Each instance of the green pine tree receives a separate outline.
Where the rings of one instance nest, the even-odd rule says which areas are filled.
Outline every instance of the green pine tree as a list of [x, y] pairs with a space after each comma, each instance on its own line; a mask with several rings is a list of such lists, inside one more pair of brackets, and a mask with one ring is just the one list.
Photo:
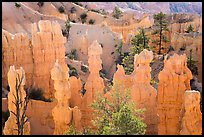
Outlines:
[[135, 54], [139, 54], [141, 52], [145, 49], [150, 49], [148, 45], [149, 39], [145, 33], [145, 31], [142, 27], [139, 31], [139, 34], [136, 35], [132, 38], [131, 43], [132, 46], [130, 47], [130, 51], [128, 55], [124, 56], [123, 61], [122, 59], [122, 64], [124, 67], [126, 75], [127, 74], [131, 74], [133, 72], [134, 68], [134, 58]]
[[159, 39], [153, 40], [152, 39], [152, 43], [156, 44], [155, 45], [159, 46], [159, 49], [158, 54], [161, 54], [161, 49], [163, 49], [162, 44], [162, 42], [166, 42], [165, 43], [169, 42], [169, 41], [165, 35], [164, 34], [165, 31], [169, 31], [167, 27], [168, 27], [168, 23], [166, 18], [166, 14], [165, 14], [161, 12], [157, 14], [154, 14], [154, 18], [153, 16], [155, 23], [155, 27], [156, 27], [153, 33], [152, 34], [154, 35], [158, 35]]
[[143, 121], [142, 118], [144, 110], [145, 109], [135, 109], [135, 105], [134, 104], [130, 99], [130, 94], [129, 90], [120, 91], [117, 87], [118, 87], [117, 84], [115, 89], [114, 87], [110, 94], [112, 101], [111, 101], [106, 98], [102, 98], [100, 94], [97, 96], [95, 101], [93, 102], [91, 106], [95, 111], [95, 116], [96, 116], [93, 122], [97, 129], [95, 133], [98, 135], [141, 135], [145, 134], [146, 129], [146, 125]]

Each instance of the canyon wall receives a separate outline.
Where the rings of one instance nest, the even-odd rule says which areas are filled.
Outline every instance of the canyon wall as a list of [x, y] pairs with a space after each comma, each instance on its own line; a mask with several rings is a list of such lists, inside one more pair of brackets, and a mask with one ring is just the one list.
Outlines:
[[192, 79], [192, 75], [190, 70], [187, 67], [186, 58], [186, 54], [182, 55], [174, 54], [173, 56], [169, 57], [169, 59], [168, 60], [166, 55], [164, 61], [164, 69], [160, 72], [158, 76], [159, 82], [158, 86], [157, 105], [157, 109], [159, 117], [158, 132], [159, 135], [175, 135], [179, 134], [179, 130], [181, 125], [180, 120], [181, 122], [182, 111], [184, 103], [184, 98], [185, 92], [186, 90], [190, 90], [190, 79]]
[[184, 114], [182, 120], [182, 125], [180, 133], [180, 135], [201, 135], [202, 133], [202, 114], [200, 110], [200, 93], [197, 91], [189, 91], [189, 90], [185, 92], [184, 110]]
[[14, 65], [18, 67], [22, 66], [25, 70], [27, 81], [26, 87], [30, 87], [32, 86], [40, 88], [44, 91], [44, 96], [47, 98], [53, 98], [53, 92], [54, 90], [53, 85], [53, 81], [51, 81], [50, 71], [55, 60], [58, 59], [60, 64], [63, 68], [67, 68], [64, 58], [65, 54], [65, 50], [64, 43], [66, 42], [66, 38], [62, 34], [60, 25], [55, 21], [52, 22], [47, 20], [39, 21], [37, 25], [36, 23], [32, 24], [32, 39], [26, 34], [21, 33], [13, 35], [3, 30], [2, 41], [3, 52], [2, 59], [3, 61], [2, 74], [3, 85], [4, 89], [8, 85], [6, 75], [9, 69], [9, 66]]
[[130, 90], [131, 96], [131, 100], [136, 104], [136, 108], [146, 109], [144, 116], [145, 116], [144, 121], [147, 125], [147, 129], [146, 134], [157, 134], [157, 122], [158, 118], [156, 108], [156, 101], [157, 91], [150, 84], [151, 74], [150, 76], [151, 69], [149, 65], [153, 58], [153, 52], [145, 49], [139, 54], [140, 55], [136, 54], [134, 58], [134, 70], [132, 74], [130, 75], [125, 75], [124, 69], [122, 66], [118, 65], [118, 69], [115, 74], [113, 78], [113, 87], [119, 90], [119, 91]]
[[[118, 55], [115, 52], [115, 45], [119, 43], [122, 40], [118, 39], [120, 38], [119, 34], [112, 32], [109, 27], [100, 25], [94, 25], [76, 24], [71, 24], [70, 34], [68, 41], [65, 46], [66, 48], [66, 53], [69, 53], [72, 49], [76, 49], [77, 51], [77, 60], [82, 61], [83, 64], [88, 66], [88, 53], [87, 55], [88, 48], [92, 43], [95, 40], [97, 40], [100, 45], [102, 46], [102, 50], [104, 51], [101, 56], [102, 61], [103, 63], [103, 67], [102, 67], [106, 72], [106, 77], [109, 78], [114, 74], [116, 70], [115, 59], [116, 59]], [[97, 31], [97, 36], [96, 34]]]

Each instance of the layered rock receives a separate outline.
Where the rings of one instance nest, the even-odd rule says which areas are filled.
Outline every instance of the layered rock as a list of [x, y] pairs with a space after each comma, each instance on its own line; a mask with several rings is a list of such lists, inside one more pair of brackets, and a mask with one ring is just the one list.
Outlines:
[[[81, 113], [77, 106], [73, 107], [75, 108], [70, 108], [71, 91], [70, 90], [69, 75], [68, 73], [69, 71], [67, 67], [66, 70], [63, 70], [59, 64], [58, 59], [55, 64], [53, 69], [51, 71], [51, 77], [54, 81], [54, 87], [56, 91], [55, 93], [55, 97], [57, 100], [57, 105], [53, 108], [52, 113], [53, 118], [55, 125], [54, 134], [56, 135], [63, 134], [68, 130], [70, 125], [73, 123], [74, 127], [78, 130], [81, 130], [81, 122], [80, 124], [81, 117]], [[64, 116], [66, 117], [61, 117]]]
[[[150, 76], [151, 69], [149, 65], [153, 58], [153, 52], [145, 49], [139, 54], [140, 55], [136, 54], [134, 58], [134, 70], [132, 74], [130, 75], [126, 75], [122, 66], [118, 65], [118, 69], [115, 74], [113, 78], [113, 88], [117, 89], [119, 93], [120, 92], [128, 92], [126, 91], [130, 89], [131, 99], [135, 104], [136, 109], [142, 108], [141, 109], [145, 108], [146, 110], [144, 114], [145, 118], [144, 117], [144, 121], [147, 125], [147, 129], [146, 134], [157, 134], [157, 123], [158, 117], [157, 119], [156, 102], [157, 91], [150, 84], [151, 74]], [[106, 97], [110, 98], [108, 94], [107, 93]]]
[[[13, 36], [9, 33], [3, 30], [2, 40], [3, 54], [2, 58], [3, 62], [2, 76], [3, 80], [3, 85], [4, 89], [8, 85], [6, 75], [9, 69], [9, 65], [14, 65], [18, 67], [22, 66], [25, 70], [27, 79], [27, 87], [33, 86], [38, 88], [42, 88], [44, 92], [44, 96], [47, 98], [52, 98], [54, 89], [52, 81], [50, 77], [49, 71], [51, 70], [52, 66], [56, 59], [58, 59], [60, 64], [63, 68], [67, 68], [64, 58], [65, 54], [65, 50], [64, 43], [66, 42], [66, 38], [62, 34], [60, 25], [55, 21], [42, 20], [37, 23], [32, 24], [32, 41], [28, 35], [20, 33]], [[39, 31], [37, 30], [39, 26]]]
[[190, 49], [192, 49], [192, 56], [193, 60], [198, 61], [194, 64], [197, 66], [198, 70], [198, 75], [197, 77], [200, 83], [202, 80], [202, 36], [203, 35], [194, 33], [190, 34], [173, 33], [171, 35], [171, 44], [177, 53], [178, 51], [179, 53], [180, 48], [185, 47], [185, 53], [189, 58], [190, 54]]
[[64, 72], [58, 63], [58, 61], [56, 61], [56, 62], [53, 69], [51, 71], [51, 77], [54, 81], [54, 87], [56, 91], [54, 95], [58, 102], [56, 106], [55, 107], [52, 111], [53, 118], [55, 125], [54, 135], [64, 134], [67, 129], [69, 128], [69, 124], [71, 123], [72, 115], [72, 111], [70, 107], [69, 106], [69, 100], [71, 97], [70, 85], [68, 81], [69, 76], [68, 74], [68, 70]]
[[32, 51], [30, 43], [29, 36], [26, 34], [20, 33], [13, 35], [8, 32], [3, 30], [2, 35], [2, 76], [2, 85], [5, 89], [8, 85], [8, 80], [7, 75], [10, 66], [14, 65], [17, 67], [22, 67], [24, 68], [26, 73], [25, 74], [27, 81], [26, 80], [26, 85], [29, 86], [32, 84], [33, 70], [33, 65]]
[[73, 109], [76, 105], [78, 108], [81, 108], [82, 99], [82, 95], [80, 91], [81, 91], [82, 85], [81, 80], [79, 77], [77, 80], [77, 78], [73, 76], [69, 78], [70, 87], [71, 95], [70, 101], [70, 105]]
[[182, 127], [180, 133], [182, 135], [201, 135], [202, 133], [202, 114], [200, 110], [200, 93], [198, 91], [194, 91], [195, 90], [191, 91], [186, 91], [185, 94], [184, 111], [184, 115], [182, 119]]
[[165, 57], [164, 62], [164, 69], [160, 72], [158, 76], [159, 82], [158, 86], [157, 105], [157, 109], [159, 117], [158, 132], [159, 135], [174, 135], [179, 134], [179, 130], [182, 112], [182, 107], [184, 104], [184, 95], [186, 90], [190, 90], [190, 79], [192, 79], [192, 75], [190, 70], [187, 67], [186, 59], [186, 55], [179, 55], [175, 54], [168, 59], [167, 60], [167, 56]]
[[90, 110], [91, 111], [92, 111], [90, 107], [89, 109], [89, 105], [93, 102], [95, 94], [100, 93], [104, 94], [103, 93], [104, 87], [104, 83], [102, 78], [100, 77], [99, 72], [102, 68], [101, 63], [102, 65], [102, 61], [100, 57], [100, 56], [102, 53], [102, 49], [96, 39], [89, 47], [88, 50], [88, 54], [89, 58], [88, 59], [90, 75], [89, 75], [85, 85], [85, 89], [86, 91], [83, 97], [82, 102], [82, 119], [83, 125], [88, 125], [92, 124], [90, 123], [92, 118]]
[[[33, 48], [34, 68], [34, 81], [35, 81], [34, 85], [43, 89], [45, 97], [48, 98], [53, 97], [53, 94], [54, 90], [53, 85], [50, 74], [50, 71], [56, 59], [58, 59], [59, 63], [61, 66], [63, 70], [65, 70], [67, 66], [66, 66], [64, 58], [65, 56], [65, 49], [64, 44], [66, 41], [66, 39], [62, 34], [60, 25], [56, 22], [46, 21], [39, 21], [38, 24], [34, 23], [32, 27], [32, 44]], [[39, 28], [39, 32], [38, 32], [37, 28], [38, 26]], [[43, 81], [47, 81], [46, 83]]]
[[151, 75], [150, 76], [151, 69], [149, 65], [153, 58], [153, 52], [145, 49], [138, 55], [138, 54], [135, 55], [134, 60], [134, 69], [133, 76], [134, 76], [132, 80], [133, 80], [133, 84], [131, 88], [131, 98], [134, 102], [136, 104], [136, 108], [145, 108], [146, 110], [144, 114], [145, 118], [144, 117], [144, 121], [147, 125], [147, 129], [146, 134], [157, 134], [157, 122], [158, 118], [157, 117], [156, 104], [156, 100], [157, 92], [155, 88], [154, 88], [150, 85]]
[[[26, 92], [24, 91], [25, 79], [25, 73], [22, 67], [16, 71], [14, 66], [10, 66], [10, 68], [8, 74], [8, 83], [10, 88], [10, 92], [8, 94], [8, 110], [10, 111], [10, 115], [10, 116], [5, 124], [4, 130], [4, 134], [7, 135], [18, 135], [18, 131], [15, 129], [18, 129], [17, 121], [16, 120], [16, 116], [13, 114], [14, 113], [17, 114], [17, 112], [15, 104], [17, 100], [15, 98], [19, 97], [19, 101], [23, 103], [19, 104], [19, 119], [21, 120], [21, 117], [23, 113], [23, 109], [25, 104], [24, 104], [24, 100], [26, 96]], [[25, 123], [23, 129], [23, 134], [25, 135], [29, 135], [30, 133], [30, 125], [29, 121]], [[18, 89], [15, 88], [18, 87]], [[27, 118], [26, 116], [25, 119]], [[22, 124], [21, 122], [19, 123]]]
[[148, 17], [150, 16], [146, 16], [144, 17], [139, 21], [141, 22], [136, 22], [131, 24], [127, 23], [125, 23], [121, 26], [114, 25], [110, 25], [112, 31], [119, 33], [121, 33], [123, 37], [123, 42], [126, 43], [127, 41], [128, 34], [134, 34], [135, 30], [140, 27], [147, 28], [148, 28], [153, 25], [153, 21]]

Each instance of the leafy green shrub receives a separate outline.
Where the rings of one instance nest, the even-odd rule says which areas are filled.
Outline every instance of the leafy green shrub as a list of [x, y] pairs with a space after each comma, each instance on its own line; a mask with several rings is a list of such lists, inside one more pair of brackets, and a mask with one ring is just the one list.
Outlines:
[[78, 73], [76, 69], [77, 68], [75, 68], [69, 64], [68, 63], [69, 70], [69, 74], [70, 78], [72, 76], [74, 76], [78, 78]]
[[80, 16], [82, 23], [85, 23], [87, 19], [87, 13], [82, 13]]
[[99, 72], [100, 77], [105, 78], [106, 72], [104, 69], [101, 69]]
[[120, 19], [118, 18], [122, 17], [122, 11], [117, 7], [115, 7], [112, 13], [112, 16], [117, 19]]
[[72, 7], [70, 10], [71, 13], [75, 13], [77, 11], [75, 7]]
[[65, 12], [64, 7], [60, 6], [58, 9], [58, 10], [60, 13], [64, 13]]
[[42, 7], [44, 4], [44, 2], [39, 2], [36, 4], [40, 7]]
[[67, 54], [68, 58], [74, 60], [72, 59], [77, 60], [77, 50], [76, 49], [72, 49], [70, 53]]
[[88, 70], [88, 68], [86, 66], [82, 65], [81, 68], [82, 71], [86, 73]]
[[190, 24], [187, 29], [186, 32], [187, 33], [194, 32], [194, 29], [192, 25]]
[[91, 9], [92, 12], [100, 13], [100, 11], [95, 9]]
[[21, 4], [16, 2], [15, 1], [15, 6], [18, 8], [22, 7], [21, 6]]
[[50, 99], [46, 99], [43, 95], [43, 90], [39, 88], [31, 88], [29, 91], [29, 99], [37, 100], [41, 100], [47, 102], [51, 102], [53, 101], [49, 98]]
[[94, 24], [95, 22], [95, 20], [91, 19], [89, 20], [89, 24]]

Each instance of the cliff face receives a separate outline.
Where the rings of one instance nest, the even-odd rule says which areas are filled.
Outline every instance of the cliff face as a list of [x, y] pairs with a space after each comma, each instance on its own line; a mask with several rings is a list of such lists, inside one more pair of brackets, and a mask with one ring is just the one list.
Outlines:
[[[115, 52], [115, 47], [113, 47], [121, 41], [119, 38], [118, 34], [111, 31], [108, 27], [99, 25], [91, 26], [89, 25], [73, 24], [70, 30], [70, 36], [67, 44], [65, 45], [66, 49], [66, 53], [69, 53], [72, 49], [76, 49], [77, 51], [77, 60], [82, 61], [84, 65], [87, 65], [88, 67], [88, 48], [92, 43], [95, 40], [97, 40], [100, 45], [101, 43], [102, 49], [102, 51], [106, 51], [102, 53], [101, 57], [103, 64], [103, 69], [107, 72], [106, 75], [107, 78], [110, 78], [116, 70], [115, 59], [117, 55]], [[97, 36], [96, 34], [97, 31]]]
[[179, 134], [181, 123], [181, 119], [184, 100], [184, 95], [186, 90], [190, 90], [190, 79], [192, 79], [192, 75], [190, 70], [187, 67], [186, 58], [185, 54], [180, 56], [176, 54], [172, 55], [169, 59], [165, 58], [164, 63], [164, 69], [159, 73], [158, 77], [159, 81], [158, 88], [157, 105], [157, 109], [159, 117], [158, 132], [159, 135], [174, 135]]
[[[44, 92], [45, 97], [48, 98], [53, 97], [53, 87], [51, 79], [49, 72], [56, 59], [58, 59], [63, 68], [66, 68], [64, 57], [65, 57], [65, 49], [64, 44], [66, 40], [62, 35], [60, 26], [57, 22], [45, 21], [39, 21], [38, 26], [35, 22], [32, 27], [32, 39], [29, 39], [28, 35], [20, 33], [13, 36], [7, 32], [3, 31], [2, 39], [3, 51], [3, 56], [2, 54], [3, 62], [3, 70], [2, 68], [3, 74], [2, 78], [3, 80], [3, 87], [6, 87], [8, 85], [6, 75], [8, 71], [10, 65], [14, 65], [18, 67], [22, 66], [25, 70], [28, 83], [25, 86], [30, 87], [31, 85], [35, 87], [42, 88]], [[37, 30], [39, 26], [39, 31]]]

